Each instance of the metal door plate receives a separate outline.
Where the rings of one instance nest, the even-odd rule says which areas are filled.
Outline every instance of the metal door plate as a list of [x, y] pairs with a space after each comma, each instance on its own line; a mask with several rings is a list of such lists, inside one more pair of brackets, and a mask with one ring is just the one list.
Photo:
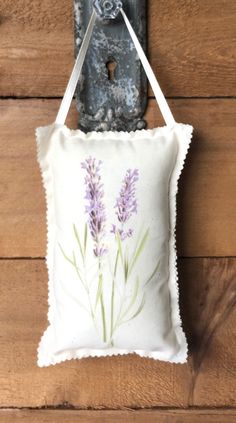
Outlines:
[[146, 0], [122, 0], [98, 0], [94, 0], [95, 6], [92, 0], [74, 0], [75, 22], [75, 36], [76, 53], [77, 55], [94, 6], [98, 14], [93, 34], [76, 92], [76, 102], [79, 113], [79, 128], [86, 132], [94, 130], [99, 131], [111, 130], [122, 131], [131, 131], [144, 128], [146, 124], [143, 118], [147, 101], [147, 80], [142, 66], [119, 9], [122, 3], [125, 11], [145, 51], [146, 49]]

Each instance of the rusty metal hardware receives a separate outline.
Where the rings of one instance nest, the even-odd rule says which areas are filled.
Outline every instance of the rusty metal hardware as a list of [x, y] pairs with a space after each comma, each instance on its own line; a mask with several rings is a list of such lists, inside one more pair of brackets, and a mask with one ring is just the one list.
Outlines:
[[119, 8], [123, 7], [145, 51], [146, 48], [146, 0], [94, 0], [74, 0], [75, 24], [75, 53], [78, 53], [91, 14], [94, 6], [98, 17], [76, 92], [76, 102], [79, 113], [79, 128], [86, 132], [94, 130], [99, 131], [109, 130], [124, 131], [130, 131], [143, 128], [147, 125], [143, 118], [147, 101], [147, 82], [145, 73], [139, 60], [134, 46], [121, 15]]
[[99, 16], [103, 19], [116, 19], [122, 6], [122, 1], [118, 0], [94, 0], [93, 4], [96, 11]]

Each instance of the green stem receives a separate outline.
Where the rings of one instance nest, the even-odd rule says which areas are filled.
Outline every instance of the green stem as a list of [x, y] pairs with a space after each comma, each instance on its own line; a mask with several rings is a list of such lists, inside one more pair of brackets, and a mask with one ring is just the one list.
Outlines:
[[113, 334], [119, 326], [120, 325], [120, 321], [123, 309], [123, 305], [125, 300], [126, 287], [125, 285], [123, 292], [122, 298], [120, 304], [120, 306], [117, 318], [115, 324], [113, 328]]
[[107, 340], [106, 327], [106, 323], [105, 310], [103, 298], [103, 293], [101, 293], [100, 301], [101, 307], [102, 318], [103, 330], [103, 341], [106, 342]]
[[87, 288], [86, 286], [86, 290], [88, 298], [90, 310], [90, 313], [96, 329], [97, 331], [97, 327], [95, 319], [95, 315], [94, 313], [91, 299], [89, 289], [86, 283]]
[[107, 340], [106, 323], [106, 318], [104, 302], [103, 295], [103, 276], [101, 272], [101, 263], [99, 259], [99, 281], [101, 281], [101, 292], [100, 296], [101, 314], [102, 318], [103, 336], [103, 341], [106, 342]]
[[116, 257], [114, 272], [113, 277], [112, 285], [111, 302], [111, 316], [110, 333], [110, 342], [112, 343], [113, 332], [114, 326], [114, 308], [115, 290], [115, 281], [117, 269], [118, 262], [119, 256], [119, 249], [118, 249]]

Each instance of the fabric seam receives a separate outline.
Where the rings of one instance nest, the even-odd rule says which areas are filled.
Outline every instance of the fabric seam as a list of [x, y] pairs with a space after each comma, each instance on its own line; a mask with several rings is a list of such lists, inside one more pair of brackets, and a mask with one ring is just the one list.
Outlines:
[[[169, 183], [169, 202], [170, 224], [169, 253], [169, 278], [168, 283], [171, 300], [171, 317], [173, 328], [180, 346], [179, 352], [172, 360], [163, 358], [162, 355], [154, 351], [137, 350], [115, 349], [111, 350], [105, 349], [77, 349], [73, 352], [64, 352], [57, 356], [51, 357], [51, 360], [43, 364], [39, 363], [39, 358], [45, 336], [49, 328], [53, 321], [55, 302], [53, 294], [53, 282], [52, 271], [53, 267], [54, 233], [55, 228], [53, 200], [53, 177], [50, 165], [42, 155], [40, 135], [41, 130], [45, 131], [54, 126], [36, 128], [37, 158], [39, 163], [46, 200], [46, 210], [47, 242], [46, 263], [48, 274], [48, 319], [49, 325], [42, 335], [38, 348], [38, 365], [42, 367], [56, 364], [67, 360], [88, 357], [96, 357], [128, 354], [135, 353], [143, 357], [152, 358], [177, 363], [182, 363], [186, 362], [187, 356], [187, 341], [182, 326], [179, 304], [179, 294], [176, 245], [176, 234], [177, 202], [178, 182], [183, 169], [188, 152], [192, 137], [193, 127], [190, 125], [178, 123], [177, 126], [182, 129], [178, 140], [178, 150], [175, 165]], [[158, 129], [163, 129], [168, 127], [163, 127]]]

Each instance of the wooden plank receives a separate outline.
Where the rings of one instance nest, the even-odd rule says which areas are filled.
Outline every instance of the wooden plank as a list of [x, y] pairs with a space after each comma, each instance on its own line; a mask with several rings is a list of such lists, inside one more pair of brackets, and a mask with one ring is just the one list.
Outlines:
[[236, 316], [235, 303], [236, 259], [223, 259], [183, 259], [179, 261], [180, 274], [181, 310], [184, 326], [190, 346], [190, 357], [187, 365], [175, 365], [138, 357], [134, 355], [105, 358], [76, 360], [41, 369], [36, 367], [36, 349], [40, 336], [46, 325], [47, 297], [47, 277], [44, 260], [0, 260], [0, 295], [1, 299], [0, 318], [0, 407], [74, 406], [81, 408], [116, 408], [185, 407], [189, 406], [208, 407], [235, 407], [236, 374], [235, 357], [236, 351], [235, 320]]
[[175, 0], [159, 0], [157, 1], [149, 1], [149, 15], [148, 20], [150, 27], [149, 37], [150, 55], [151, 63], [164, 91], [165, 95], [170, 96], [230, 96], [235, 95], [235, 90], [231, 88], [236, 86], [235, 60], [236, 48], [236, 33], [235, 28], [236, 2], [232, 0], [207, 0], [189, 1], [185, 0], [180, 3]]
[[0, 423], [79, 423], [147, 423], [197, 423], [201, 422], [208, 423], [235, 423], [236, 419], [236, 410], [152, 410], [108, 411], [89, 411], [67, 410], [0, 410]]
[[29, 0], [22, 1], [20, 7], [12, 0], [2, 0], [0, 8], [1, 21], [0, 24], [0, 36], [1, 40], [0, 51], [1, 62], [0, 63], [0, 96], [38, 96], [42, 97], [47, 96], [57, 96], [61, 95], [65, 87], [73, 62], [73, 2], [61, 0], [56, 1], [44, 0], [37, 2]]
[[[182, 1], [180, 6], [176, 0], [148, 1], [148, 12], [149, 34], [148, 41], [151, 63], [167, 96], [230, 96], [235, 95], [236, 85], [235, 60], [235, 30], [236, 2], [232, 0], [213, 0]], [[72, 1], [59, 0], [55, 3], [48, 0], [42, 0], [38, 3], [27, 0], [21, 3], [21, 7], [17, 7], [15, 0], [2, 0], [0, 10], [1, 19], [0, 28], [0, 36], [1, 40], [0, 51], [1, 62], [0, 67], [0, 96], [38, 96], [42, 97], [61, 96], [63, 92], [72, 67], [74, 46], [73, 33], [73, 18]]]
[[[235, 216], [236, 204], [235, 188], [236, 184], [236, 100], [185, 100], [172, 100], [170, 103], [177, 120], [193, 124], [196, 129], [193, 142], [184, 172], [181, 178], [179, 199], [178, 238], [179, 254], [183, 256], [236, 256], [236, 246], [235, 242], [236, 222]], [[0, 105], [0, 131], [1, 135], [0, 154], [1, 199], [0, 212], [0, 257], [44, 257], [46, 241], [45, 206], [40, 174], [36, 160], [36, 152], [34, 134], [34, 127], [49, 124], [55, 117], [59, 104], [58, 100], [1, 100]], [[148, 107], [147, 118], [150, 127], [160, 125], [161, 121], [155, 102], [151, 100]], [[76, 113], [73, 107], [68, 124], [76, 127]]]

